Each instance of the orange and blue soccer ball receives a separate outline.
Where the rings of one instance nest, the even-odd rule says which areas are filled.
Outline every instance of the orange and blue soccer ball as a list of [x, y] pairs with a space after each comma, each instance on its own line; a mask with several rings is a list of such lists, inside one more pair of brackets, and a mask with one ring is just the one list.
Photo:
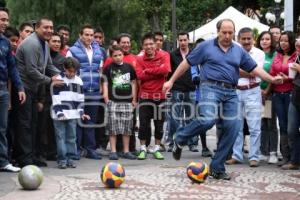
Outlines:
[[190, 180], [195, 183], [203, 183], [206, 179], [208, 177], [209, 169], [208, 165], [206, 163], [202, 162], [191, 162], [187, 167], [187, 175]]
[[106, 187], [113, 188], [118, 188], [124, 182], [125, 178], [125, 171], [123, 167], [119, 163], [109, 162], [109, 163], [105, 165], [102, 169], [101, 174], [101, 179], [103, 183]]

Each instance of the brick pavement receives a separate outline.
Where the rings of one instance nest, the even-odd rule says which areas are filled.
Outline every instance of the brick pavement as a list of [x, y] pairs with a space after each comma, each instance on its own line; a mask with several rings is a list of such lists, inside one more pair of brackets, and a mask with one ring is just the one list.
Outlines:
[[[260, 199], [269, 200], [300, 200], [300, 171], [282, 171], [276, 166], [263, 163], [257, 168], [251, 168], [245, 164], [231, 166], [227, 166], [227, 170], [233, 177], [231, 181], [221, 181], [209, 179], [202, 185], [194, 184], [187, 178], [185, 170], [189, 162], [196, 161], [200, 159], [208, 163], [210, 159], [199, 156], [199, 153], [192, 153], [187, 150], [183, 152], [183, 158], [179, 161], [174, 161], [169, 153], [165, 153], [166, 159], [163, 161], [154, 160], [151, 155], [146, 161], [130, 161], [121, 159], [120, 163], [124, 166], [126, 173], [125, 183], [118, 189], [108, 189], [104, 187], [100, 180], [100, 171], [103, 165], [108, 162], [107, 157], [100, 161], [82, 159], [76, 169], [70, 169], [62, 170], [56, 169], [56, 162], [49, 162], [49, 167], [42, 169], [45, 175], [45, 179], [41, 187], [35, 191], [25, 191], [21, 189], [17, 182], [17, 174], [0, 173], [0, 200], [42, 200], [46, 199], [61, 200], [75, 200], [112, 199], [168, 199], [175, 200], [179, 199], [232, 200], [248, 199], [253, 200]], [[211, 134], [208, 138], [210, 147], [215, 143], [215, 138]]]

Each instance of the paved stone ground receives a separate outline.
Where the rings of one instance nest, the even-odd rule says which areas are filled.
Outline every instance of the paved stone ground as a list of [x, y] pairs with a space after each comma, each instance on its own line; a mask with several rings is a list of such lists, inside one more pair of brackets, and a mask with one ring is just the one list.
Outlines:
[[[55, 162], [48, 162], [49, 167], [42, 169], [45, 175], [44, 181], [41, 187], [35, 191], [26, 191], [22, 190], [18, 183], [16, 174], [0, 173], [0, 199], [3, 200], [45, 200], [43, 199], [64, 200], [122, 199], [145, 199], [149, 200], [160, 199], [169, 199], [173, 200], [178, 199], [229, 200], [249, 199], [250, 200], [262, 199], [267, 200], [295, 200], [300, 199], [300, 171], [282, 171], [276, 166], [263, 163], [257, 168], [250, 168], [247, 164], [243, 164], [227, 167], [227, 171], [232, 175], [232, 181], [220, 181], [213, 179], [207, 179], [204, 184], [192, 184], [186, 175], [186, 166], [192, 161], [201, 160], [209, 164], [210, 159], [201, 157], [198, 153], [192, 153], [187, 150], [183, 153], [181, 161], [174, 161], [170, 153], [165, 153], [165, 161], [154, 160], [150, 154], [147, 160], [143, 161], [130, 161], [122, 159], [118, 161], [124, 166], [126, 173], [125, 183], [118, 189], [109, 189], [104, 187], [100, 180], [100, 172], [103, 165], [110, 161], [106, 158], [100, 161], [82, 159], [76, 169], [71, 169], [61, 170], [56, 168]], [[209, 134], [208, 138], [210, 147], [215, 145], [215, 138], [213, 134]]]

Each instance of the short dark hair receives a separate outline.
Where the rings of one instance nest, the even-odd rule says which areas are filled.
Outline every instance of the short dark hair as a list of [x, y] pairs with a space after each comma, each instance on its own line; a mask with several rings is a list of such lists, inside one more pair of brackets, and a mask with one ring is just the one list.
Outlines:
[[275, 52], [276, 48], [276, 46], [273, 38], [271, 33], [268, 31], [265, 31], [261, 32], [256, 41], [256, 47], [262, 50], [263, 50], [263, 49], [260, 44], [260, 41], [264, 35], [269, 34], [271, 39], [271, 42], [270, 53], [274, 54], [273, 53]]
[[0, 7], [0, 11], [6, 12], [9, 16], [9, 9], [5, 7]]
[[34, 24], [35, 28], [39, 28], [41, 26], [43, 19], [45, 21], [49, 21], [54, 22], [52, 20], [47, 17], [44, 17], [40, 18], [38, 21], [37, 19], [35, 26]]
[[216, 27], [217, 28], [217, 32], [219, 32], [221, 27], [223, 23], [223, 22], [227, 21], [232, 23], [234, 28], [234, 32], [235, 30], [235, 23], [233, 22], [234, 21], [228, 18], [224, 18], [226, 19], [222, 19], [217, 22]]
[[19, 31], [22, 32], [26, 27], [30, 27], [34, 28], [32, 24], [33, 23], [27, 22], [23, 22], [19, 27]]
[[121, 43], [120, 42], [123, 37], [128, 37], [131, 41], [131, 35], [127, 33], [122, 33], [118, 35], [117, 39], [117, 43]]
[[148, 32], [150, 33], [146, 33], [142, 38], [141, 41], [142, 45], [146, 39], [150, 39], [154, 41], [155, 41], [155, 36], [152, 32]]
[[61, 42], [60, 50], [61, 49], [62, 49], [64, 45], [64, 41], [63, 43], [64, 39], [63, 41], [63, 36], [58, 33], [59, 32], [54, 32], [53, 34], [52, 32], [51, 38], [54, 36], [58, 36], [60, 38]]
[[291, 31], [284, 31], [283, 33], [282, 31], [279, 41], [279, 45], [278, 52], [282, 54], [284, 53], [284, 52], [281, 47], [280, 44], [280, 40], [283, 35], [286, 35], [288, 38], [289, 45], [290, 51], [289, 49], [288, 55], [292, 55], [295, 51], [295, 34]]
[[245, 28], [241, 28], [238, 33], [238, 38], [240, 38], [241, 34], [246, 33], [251, 33], [253, 38], [253, 30], [252, 29], [248, 27], [243, 27]]
[[88, 24], [87, 24], [83, 26], [82, 26], [80, 30], [80, 35], [82, 35], [85, 28], [86, 29], [92, 29], [94, 32], [94, 29], [92, 25]]
[[53, 32], [51, 36], [51, 37], [54, 36], [59, 36], [62, 40], [62, 36], [57, 32]]
[[10, 37], [15, 36], [19, 37], [19, 33], [17, 29], [13, 27], [7, 27], [4, 33], [4, 36], [9, 39]]
[[281, 27], [278, 25], [273, 25], [269, 27], [269, 31], [274, 28], [277, 28], [281, 30]]
[[67, 25], [59, 25], [57, 28], [57, 32], [61, 31], [59, 30], [64, 30], [69, 32], [70, 34], [71, 30], [70, 27]]
[[94, 31], [96, 33], [100, 33], [104, 34], [104, 32], [102, 28], [102, 27], [99, 26], [95, 28]]
[[123, 54], [123, 52], [122, 48], [118, 45], [111, 45], [109, 48], [109, 55], [112, 56], [112, 54], [116, 51], [121, 51]]
[[158, 31], [154, 32], [155, 37], [157, 35], [158, 35], [162, 37], [164, 37], [164, 36], [163, 32], [159, 31]]
[[73, 68], [77, 71], [80, 67], [80, 64], [76, 58], [70, 57], [66, 57], [68, 58], [65, 58], [63, 65], [64, 69], [69, 69]]
[[189, 35], [188, 32], [184, 31], [182, 31], [177, 34], [177, 38], [179, 38], [179, 36], [182, 36], [187, 35], [188, 40], [189, 39]]
[[205, 41], [206, 40], [202, 38], [198, 38], [195, 42], [195, 44], [198, 44]]

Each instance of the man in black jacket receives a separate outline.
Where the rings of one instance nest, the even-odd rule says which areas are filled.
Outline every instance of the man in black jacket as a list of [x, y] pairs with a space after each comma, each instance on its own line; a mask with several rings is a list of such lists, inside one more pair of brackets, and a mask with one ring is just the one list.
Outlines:
[[[176, 80], [173, 87], [171, 91], [171, 106], [168, 118], [169, 134], [168, 132], [169, 147], [168, 151], [172, 151], [173, 141], [173, 135], [176, 131], [178, 127], [183, 126], [188, 123], [194, 117], [193, 113], [195, 109], [195, 86], [192, 81], [190, 70], [187, 70], [185, 74]], [[171, 53], [171, 65], [172, 71], [170, 77], [174, 73], [178, 66], [182, 61], [186, 57], [190, 51], [188, 44], [189, 44], [189, 36], [187, 32], [180, 32], [177, 37], [177, 38], [179, 44], [179, 48], [175, 50]], [[198, 137], [196, 136], [190, 140], [188, 145], [191, 152], [198, 152], [197, 146], [198, 144]]]

